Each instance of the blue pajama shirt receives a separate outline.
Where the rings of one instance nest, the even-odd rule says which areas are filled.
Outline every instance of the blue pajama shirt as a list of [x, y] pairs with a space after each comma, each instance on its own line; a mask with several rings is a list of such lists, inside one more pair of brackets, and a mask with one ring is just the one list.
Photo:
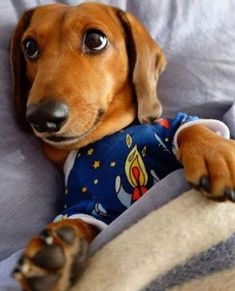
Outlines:
[[111, 223], [115, 219], [136, 201], [140, 198], [157, 182], [173, 171], [181, 167], [173, 152], [173, 138], [178, 128], [185, 123], [199, 118], [190, 116], [183, 113], [178, 113], [174, 119], [161, 119], [153, 124], [142, 124], [132, 125], [118, 132], [106, 137], [94, 143], [73, 152], [73, 158], [66, 162], [67, 171], [66, 176], [66, 186], [64, 198], [65, 205], [63, 213], [58, 218], [68, 218], [77, 214], [84, 214], [92, 217], [107, 224]]

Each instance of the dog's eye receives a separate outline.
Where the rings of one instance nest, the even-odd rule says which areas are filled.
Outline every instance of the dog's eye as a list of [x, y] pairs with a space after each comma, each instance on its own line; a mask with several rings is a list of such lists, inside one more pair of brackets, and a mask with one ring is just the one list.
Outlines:
[[86, 34], [84, 40], [84, 44], [87, 49], [91, 51], [100, 51], [105, 48], [108, 42], [108, 40], [104, 33], [98, 30], [89, 30]]
[[29, 39], [25, 39], [23, 42], [24, 49], [26, 57], [30, 59], [34, 59], [33, 60], [38, 58], [39, 54], [39, 48], [35, 40], [30, 38]]

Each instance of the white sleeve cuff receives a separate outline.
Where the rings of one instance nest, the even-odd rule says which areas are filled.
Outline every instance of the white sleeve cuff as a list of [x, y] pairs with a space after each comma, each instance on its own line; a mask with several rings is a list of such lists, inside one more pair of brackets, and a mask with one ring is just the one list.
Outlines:
[[68, 216], [67, 219], [79, 219], [97, 228], [101, 231], [108, 226], [107, 225], [107, 224], [102, 221], [95, 218], [94, 217], [87, 214], [73, 214], [75, 215]]
[[190, 121], [185, 123], [178, 128], [174, 136], [173, 143], [173, 145], [177, 151], [178, 149], [178, 143], [177, 141], [179, 133], [185, 128], [189, 127], [190, 126], [198, 124], [203, 125], [209, 129], [213, 131], [219, 135], [227, 139], [231, 138], [230, 137], [230, 132], [227, 126], [222, 122], [218, 120], [212, 119], [197, 119], [199, 120]]

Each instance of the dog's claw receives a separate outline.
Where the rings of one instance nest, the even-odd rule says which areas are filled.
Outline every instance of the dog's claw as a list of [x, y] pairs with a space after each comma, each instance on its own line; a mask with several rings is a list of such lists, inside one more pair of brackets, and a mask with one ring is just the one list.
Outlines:
[[15, 277], [20, 275], [21, 274], [27, 274], [30, 268], [30, 264], [29, 261], [26, 257], [23, 256], [22, 255], [18, 261], [17, 265], [13, 272], [13, 276]]
[[225, 189], [225, 195], [227, 198], [229, 200], [233, 202], [235, 202], [235, 191], [232, 189], [228, 187]]
[[44, 229], [39, 235], [42, 239], [47, 245], [52, 245], [54, 241], [54, 239], [49, 230], [48, 229]]
[[200, 185], [190, 182], [189, 181], [189, 185], [196, 190], [200, 191], [198, 190], [200, 190]]
[[222, 202], [226, 201], [226, 200], [225, 196], [217, 196], [219, 197], [215, 196], [209, 196], [209, 199], [214, 201], [217, 202]]
[[20, 280], [21, 280], [23, 276], [21, 272], [21, 269], [18, 267], [17, 267], [12, 271], [12, 275], [15, 279]]
[[209, 178], [206, 176], [202, 176], [200, 179], [200, 180], [199, 184], [201, 188], [203, 188], [208, 194], [210, 191], [210, 189], [211, 187]]

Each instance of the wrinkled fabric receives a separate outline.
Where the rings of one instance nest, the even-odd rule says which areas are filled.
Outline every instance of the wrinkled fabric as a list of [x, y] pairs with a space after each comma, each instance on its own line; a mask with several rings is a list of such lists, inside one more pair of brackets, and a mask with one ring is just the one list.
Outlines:
[[[224, 119], [230, 128], [231, 133], [235, 131], [234, 122], [234, 109], [230, 109], [234, 101], [235, 91], [234, 81], [235, 77], [235, 20], [234, 16], [235, 2], [231, 0], [220, 1], [214, 0], [195, 1], [181, 0], [174, 1], [170, 0], [158, 0], [138, 1], [132, 0], [106, 0], [101, 2], [117, 6], [125, 10], [129, 10], [139, 18], [164, 50], [168, 61], [168, 66], [160, 78], [158, 89], [159, 97], [163, 104], [164, 110], [164, 116], [169, 117], [180, 111], [206, 118]], [[9, 43], [12, 32], [17, 21], [24, 10], [39, 5], [56, 2], [47, 0], [8, 0], [0, 2], [0, 131], [1, 135], [0, 144], [0, 205], [2, 210], [0, 224], [1, 235], [0, 242], [0, 256], [2, 260], [25, 245], [29, 238], [35, 234], [60, 211], [59, 201], [63, 191], [62, 178], [53, 165], [46, 160], [40, 150], [40, 145], [36, 138], [22, 132], [15, 123], [11, 98], [11, 79], [9, 57]], [[137, 203], [142, 210], [138, 212], [134, 207], [127, 211], [128, 216], [122, 222], [119, 231], [126, 227], [125, 222], [127, 218], [129, 223], [141, 213], [148, 211], [147, 203]], [[105, 232], [102, 239], [103, 243], [112, 237], [112, 232], [116, 232], [111, 225]], [[8, 279], [9, 270], [0, 263], [0, 274], [5, 273]], [[59, 1], [63, 3], [77, 4], [83, 1]], [[159, 202], [158, 199], [155, 203], [156, 209]]]

